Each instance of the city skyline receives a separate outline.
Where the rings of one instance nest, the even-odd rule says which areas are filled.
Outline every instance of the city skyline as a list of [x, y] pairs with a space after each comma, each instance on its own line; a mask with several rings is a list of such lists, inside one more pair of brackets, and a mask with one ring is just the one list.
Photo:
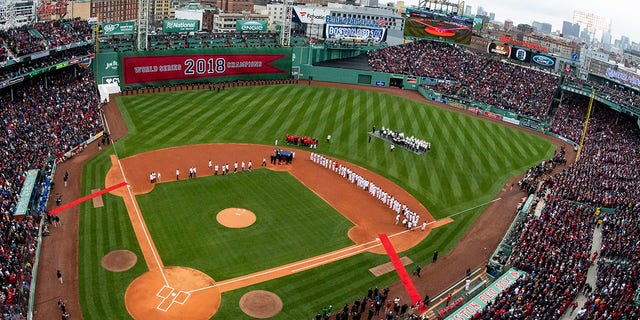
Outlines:
[[[471, 14], [475, 15], [480, 5], [485, 11], [495, 13], [495, 20], [500, 21], [511, 20], [516, 25], [521, 23], [530, 24], [534, 21], [552, 23], [552, 31], [561, 30], [563, 21], [573, 21], [574, 10], [595, 14], [612, 20], [612, 40], [618, 40], [623, 35], [636, 42], [640, 41], [640, 29], [633, 25], [636, 19], [635, 10], [629, 6], [634, 3], [627, 0], [608, 0], [604, 6], [602, 1], [586, 0], [570, 0], [566, 1], [548, 0], [539, 0], [535, 2], [504, 0], [465, 0], [465, 6], [470, 5], [474, 8]], [[405, 4], [409, 6], [418, 4], [418, 0], [405, 0]], [[596, 39], [600, 40], [601, 33], [597, 33]]]

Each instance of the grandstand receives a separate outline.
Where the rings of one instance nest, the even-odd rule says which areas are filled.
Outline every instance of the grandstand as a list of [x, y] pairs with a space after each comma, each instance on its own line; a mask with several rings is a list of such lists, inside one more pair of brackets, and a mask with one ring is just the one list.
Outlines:
[[[640, 236], [640, 189], [636, 186], [640, 180], [640, 135], [637, 119], [630, 116], [640, 114], [640, 94], [637, 89], [606, 81], [586, 81], [507, 63], [456, 45], [422, 41], [400, 46], [385, 47], [369, 53], [366, 67], [373, 71], [432, 78], [434, 82], [423, 87], [467, 106], [482, 104], [547, 123], [550, 133], [575, 143], [580, 141], [588, 102], [587, 91], [596, 90], [596, 105], [588, 130], [582, 159], [553, 174], [543, 170], [530, 176], [519, 185], [543, 204], [524, 217], [515, 234], [505, 240], [513, 250], [500, 258], [503, 268], [512, 267], [527, 273], [475, 315], [482, 319], [559, 319], [570, 310], [572, 302], [582, 298], [580, 319], [631, 319], [640, 317], [640, 308], [632, 300], [639, 288]], [[0, 32], [0, 111], [3, 128], [0, 135], [3, 156], [0, 162], [0, 212], [4, 218], [0, 225], [0, 263], [3, 271], [0, 275], [0, 314], [3, 319], [23, 319], [33, 310], [34, 267], [41, 235], [51, 222], [46, 206], [56, 165], [67, 160], [72, 154], [88, 145], [104, 131], [100, 101], [93, 72], [80, 66], [82, 60], [95, 57], [93, 32], [85, 20], [42, 21]], [[228, 48], [263, 48], [278, 47], [280, 42], [278, 34], [233, 34], [155, 35], [149, 37], [149, 50]], [[135, 40], [127, 35], [99, 39], [99, 47], [102, 52], [136, 52]], [[29, 169], [40, 170], [32, 197], [25, 199], [20, 197]], [[291, 47], [309, 46], [309, 41], [303, 37], [291, 37]], [[16, 215], [20, 201], [29, 203], [26, 214]], [[53, 274], [50, 266], [40, 266], [48, 274]], [[554, 166], [561, 166], [563, 162], [550, 159]], [[590, 270], [596, 270], [596, 278], [588, 276]], [[553, 102], [562, 93], [562, 98], [556, 106]]]

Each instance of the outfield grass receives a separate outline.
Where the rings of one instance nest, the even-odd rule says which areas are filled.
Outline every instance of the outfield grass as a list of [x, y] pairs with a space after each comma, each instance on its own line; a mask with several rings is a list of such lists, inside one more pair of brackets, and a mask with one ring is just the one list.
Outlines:
[[[287, 172], [274, 172], [263, 168], [235, 175], [213, 176], [155, 185], [153, 192], [137, 196], [141, 211], [145, 213], [145, 221], [164, 264], [168, 266], [187, 266], [204, 272], [217, 281], [261, 271], [347, 247], [354, 244], [346, 234], [353, 224]], [[222, 226], [216, 220], [216, 214], [224, 208], [246, 208], [256, 214], [257, 221], [247, 228], [233, 229]]]
[[[474, 117], [381, 93], [319, 87], [291, 86], [263, 87], [226, 89], [219, 93], [207, 91], [172, 92], [118, 97], [117, 101], [129, 128], [129, 134], [116, 143], [120, 158], [165, 147], [202, 143], [242, 142], [272, 145], [276, 138], [282, 143], [285, 133], [314, 136], [321, 140], [317, 152], [347, 160], [381, 174], [400, 185], [421, 201], [437, 219], [466, 210], [451, 223], [433, 231], [425, 241], [401, 254], [425, 265], [434, 249], [444, 254], [451, 249], [508, 179], [553, 154], [554, 146], [544, 139]], [[128, 318], [123, 302], [124, 288], [145, 269], [140, 260], [134, 269], [118, 274], [111, 274], [101, 268], [98, 258], [114, 248], [132, 250], [142, 258], [121, 200], [107, 195], [104, 208], [94, 209], [85, 204], [82, 208], [80, 250], [81, 305], [86, 319]], [[224, 294], [222, 304], [215, 319], [248, 319], [239, 309], [237, 302], [242, 294], [254, 288], [274, 291], [281, 296], [286, 307], [275, 319], [308, 319], [325, 304], [340, 306], [363, 294], [369, 286], [384, 286], [398, 279], [393, 273], [375, 279], [366, 269], [388, 261], [386, 256], [366, 253], [298, 274]], [[213, 217], [217, 209], [206, 203], [185, 198], [179, 211], [177, 203], [165, 202], [170, 211], [147, 209], [146, 196], [140, 196], [146, 221], [166, 265], [201, 266], [195, 252], [185, 252], [183, 256], [174, 254], [173, 241], [191, 246], [199, 243], [177, 232], [163, 232], [162, 219], [171, 219], [171, 227], [184, 222], [183, 216], [194, 216], [203, 228], [214, 228]], [[367, 144], [367, 135], [372, 125], [388, 127], [430, 141], [433, 148], [428, 154], [418, 155], [398, 148], [391, 154], [388, 143], [375, 139]], [[239, 181], [201, 180], [159, 184], [149, 197], [175, 189], [194, 188], [183, 194], [203, 192], [206, 184], [214, 183], [213, 195], [241, 183], [241, 177], [229, 177]], [[102, 187], [109, 163], [105, 152], [85, 166], [83, 192]], [[211, 275], [216, 280], [239, 274], [226, 265], [216, 265]], [[325, 243], [318, 251], [343, 245], [344, 238], [336, 237], [334, 243]], [[244, 207], [257, 205], [247, 197], [235, 200]], [[221, 241], [213, 244], [224, 250], [234, 245]], [[339, 222], [332, 225], [338, 233], [347, 226]], [[332, 134], [331, 146], [322, 143], [327, 134]], [[298, 257], [298, 252], [296, 256], [282, 257], [272, 265]], [[245, 272], [264, 267], [243, 266]], [[191, 211], [192, 206], [205, 206]]]

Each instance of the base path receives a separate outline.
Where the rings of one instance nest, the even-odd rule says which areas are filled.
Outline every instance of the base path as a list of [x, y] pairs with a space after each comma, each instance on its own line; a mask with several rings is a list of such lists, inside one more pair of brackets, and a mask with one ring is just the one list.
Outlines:
[[[264, 271], [217, 282], [199, 271], [182, 267], [165, 267], [148, 231], [134, 195], [151, 192], [156, 183], [168, 183], [179, 178], [175, 174], [177, 168], [182, 174], [192, 167], [198, 167], [198, 177], [214, 174], [208, 167], [209, 160], [217, 164], [247, 161], [260, 164], [263, 157], [268, 158], [273, 151], [273, 146], [242, 144], [210, 144], [177, 147], [148, 152], [122, 159], [112, 156], [112, 167], [107, 173], [106, 184], [125, 180], [128, 184], [127, 188], [115, 189], [111, 193], [123, 198], [149, 271], [132, 282], [125, 295], [125, 303], [128, 311], [136, 319], [208, 319], [216, 312], [220, 304], [220, 293], [267, 281], [320, 266], [364, 252], [385, 253], [377, 236], [382, 233], [390, 234], [390, 240], [399, 251], [409, 249], [424, 239], [436, 223], [424, 206], [408, 193], [387, 179], [360, 167], [335, 159], [388, 192], [393, 193], [398, 200], [406, 204], [430, 224], [426, 231], [409, 231], [395, 224], [395, 213], [368, 193], [363, 191], [339, 175], [311, 161], [309, 152], [296, 149], [296, 159], [290, 165], [268, 165], [266, 169], [288, 171], [311, 190], [351, 221], [355, 225], [347, 234], [356, 244], [350, 247]], [[240, 208], [231, 208], [218, 213], [216, 220], [226, 224], [233, 222], [229, 227], [245, 227], [255, 222], [255, 214]], [[152, 184], [148, 176], [150, 172], [161, 173], [162, 180]], [[438, 226], [450, 221], [438, 221]]]

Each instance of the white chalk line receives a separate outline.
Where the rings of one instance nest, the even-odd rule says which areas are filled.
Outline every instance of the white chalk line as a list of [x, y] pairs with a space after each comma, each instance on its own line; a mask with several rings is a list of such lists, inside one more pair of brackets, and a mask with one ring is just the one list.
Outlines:
[[[145, 238], [153, 256], [156, 264], [162, 276], [166, 286], [169, 286], [169, 284], [158, 255], [152, 242], [144, 221], [142, 217], [136, 201], [131, 191], [131, 187], [127, 180], [126, 176], [124, 172], [122, 164], [118, 155], [117, 149], [113, 140], [111, 140], [111, 143], [124, 181], [127, 185], [127, 191], [130, 199], [134, 207], [139, 224], [143, 231]], [[104, 118], [108, 133], [110, 130], [106, 116]]]

